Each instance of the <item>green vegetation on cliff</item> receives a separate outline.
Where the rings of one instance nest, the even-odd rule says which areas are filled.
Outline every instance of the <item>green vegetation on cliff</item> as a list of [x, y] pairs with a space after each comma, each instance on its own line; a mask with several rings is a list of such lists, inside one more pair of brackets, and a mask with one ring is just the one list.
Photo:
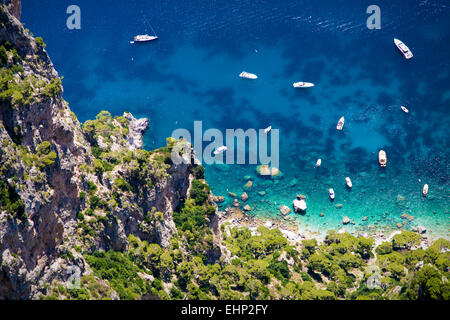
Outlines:
[[[60, 78], [52, 78], [48, 80], [38, 77], [33, 74], [26, 75], [23, 68], [25, 63], [15, 47], [9, 41], [0, 43], [0, 107], [4, 108], [9, 107], [13, 109], [29, 105], [33, 103], [38, 102], [42, 99], [52, 99], [57, 97], [61, 91], [62, 85]], [[36, 39], [38, 44], [40, 42]]]
[[[171, 241], [171, 246], [164, 248], [130, 235], [128, 251], [121, 253], [106, 252], [89, 255], [88, 262], [94, 270], [96, 276], [110, 284], [112, 289], [116, 290], [121, 298], [196, 299], [314, 299], [322, 300], [333, 299], [448, 299], [449, 286], [448, 282], [450, 243], [446, 240], [440, 239], [427, 249], [413, 249], [404, 243], [417, 244], [417, 237], [408, 232], [401, 233], [390, 242], [384, 242], [375, 249], [373, 239], [338, 233], [330, 231], [322, 245], [315, 240], [304, 240], [297, 246], [291, 246], [279, 230], [260, 226], [254, 235], [249, 229], [232, 227], [227, 223], [221, 226], [223, 243], [231, 255], [229, 261], [214, 256], [217, 243], [208, 223], [215, 210], [209, 203], [190, 198], [173, 215], [179, 233]], [[193, 180], [191, 190], [203, 191], [208, 189], [203, 180]], [[376, 287], [369, 288], [369, 279], [375, 275], [378, 280]], [[112, 257], [121, 262], [120, 266], [111, 262]]]
[[27, 219], [27, 215], [25, 211], [25, 206], [23, 202], [18, 195], [14, 188], [7, 182], [0, 180], [0, 210], [5, 211], [10, 213], [21, 220]]

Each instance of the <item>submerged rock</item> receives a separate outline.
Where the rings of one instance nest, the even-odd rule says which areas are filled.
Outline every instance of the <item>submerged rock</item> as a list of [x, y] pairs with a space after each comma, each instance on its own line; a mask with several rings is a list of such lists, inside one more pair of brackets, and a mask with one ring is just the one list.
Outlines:
[[247, 211], [251, 211], [251, 207], [249, 205], [245, 205], [243, 208], [243, 210], [249, 212]]
[[350, 223], [350, 219], [346, 216], [344, 217], [343, 218], [342, 223], [345, 224], [346, 224]]
[[230, 167], [226, 164], [224, 163], [222, 164], [216, 164], [213, 166], [216, 170], [220, 171], [225, 172], [229, 171]]
[[248, 198], [249, 198], [247, 193], [245, 192], [243, 192], [241, 196], [241, 199], [244, 201], [248, 200]]
[[250, 180], [244, 185], [244, 189], [249, 190], [252, 188], [253, 184], [254, 183]]
[[276, 176], [280, 175], [281, 171], [278, 168], [274, 167], [271, 168], [267, 165], [261, 165], [256, 168], [257, 173], [263, 176]]
[[280, 208], [280, 213], [283, 215], [288, 215], [291, 211], [291, 210], [288, 206], [284, 205]]
[[214, 196], [213, 199], [214, 202], [217, 203], [221, 203], [225, 201], [225, 198], [222, 196]]
[[422, 226], [418, 226], [417, 231], [419, 234], [423, 234], [427, 232], [427, 229], [426, 228]]

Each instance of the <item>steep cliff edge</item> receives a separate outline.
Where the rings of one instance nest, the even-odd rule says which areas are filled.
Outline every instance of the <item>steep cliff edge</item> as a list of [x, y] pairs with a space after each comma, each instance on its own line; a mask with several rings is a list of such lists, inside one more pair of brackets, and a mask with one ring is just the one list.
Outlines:
[[127, 113], [120, 117], [113, 117], [107, 112], [100, 113], [96, 119], [81, 125], [64, 100], [61, 81], [46, 52], [42, 39], [30, 36], [17, 19], [20, 15], [20, 1], [5, 1], [0, 6], [0, 191], [0, 299], [17, 299], [38, 298], [46, 293], [46, 285], [55, 281], [64, 283], [74, 275], [67, 270], [76, 270], [79, 276], [92, 273], [81, 252], [97, 250], [126, 250], [130, 234], [166, 247], [176, 230], [172, 213], [187, 195], [194, 165], [173, 165], [170, 161], [170, 150], [177, 141], [172, 141], [168, 147], [151, 152], [142, 150], [142, 136], [148, 125], [148, 119], [138, 119]]
[[21, 0], [1, 0], [0, 3], [3, 3], [5, 6], [9, 11], [16, 19], [20, 20], [21, 16]]

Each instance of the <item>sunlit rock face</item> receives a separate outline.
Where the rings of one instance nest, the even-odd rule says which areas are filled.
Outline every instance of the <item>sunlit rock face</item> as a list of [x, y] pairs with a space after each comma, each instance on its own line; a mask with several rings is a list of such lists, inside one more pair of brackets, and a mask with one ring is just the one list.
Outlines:
[[[20, 1], [3, 1], [0, 7], [0, 43], [5, 44], [5, 59], [2, 63], [2, 73], [10, 86], [0, 101], [0, 189], [2, 196], [0, 206], [0, 299], [36, 299], [46, 294], [45, 285], [55, 280], [61, 283], [70, 281], [70, 274], [66, 270], [76, 270], [80, 276], [92, 273], [77, 247], [87, 251], [98, 250], [125, 250], [128, 246], [127, 237], [131, 234], [166, 247], [176, 230], [172, 215], [182, 199], [186, 197], [190, 185], [192, 166], [197, 162], [193, 153], [191, 164], [169, 165], [152, 158], [158, 156], [158, 152], [151, 154], [142, 149], [143, 143], [142, 137], [149, 124], [149, 119], [136, 119], [130, 112], [115, 118], [105, 116], [109, 131], [105, 132], [104, 124], [97, 121], [90, 134], [82, 126], [64, 100], [61, 82], [45, 49], [43, 42], [30, 36], [20, 23]], [[93, 152], [96, 147], [120, 160], [105, 169], [101, 167], [108, 161]], [[145, 161], [136, 171], [137, 160], [126, 161], [122, 159], [125, 155]], [[84, 234], [83, 228], [87, 219], [92, 225], [89, 234]], [[148, 219], [149, 215], [158, 213], [162, 215], [160, 219]], [[83, 219], [83, 213], [87, 212], [92, 215]], [[118, 186], [118, 181], [123, 181], [122, 190]], [[125, 184], [130, 186], [130, 190], [123, 188]]]

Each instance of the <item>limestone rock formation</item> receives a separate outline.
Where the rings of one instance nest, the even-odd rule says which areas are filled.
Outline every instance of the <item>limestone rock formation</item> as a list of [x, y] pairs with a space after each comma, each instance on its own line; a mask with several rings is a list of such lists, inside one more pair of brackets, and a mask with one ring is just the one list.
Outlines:
[[295, 199], [293, 202], [293, 206], [294, 212], [299, 213], [304, 213], [307, 208], [307, 207], [306, 203], [304, 199], [298, 200], [300, 199]]
[[92, 273], [83, 256], [76, 247], [86, 250], [125, 250], [128, 246], [127, 236], [133, 235], [166, 247], [176, 230], [172, 214], [182, 199], [186, 199], [192, 178], [191, 171], [199, 163], [192, 151], [190, 163], [177, 165], [170, 162], [170, 148], [178, 142], [172, 140], [167, 147], [150, 152], [143, 150], [143, 135], [149, 124], [148, 119], [136, 119], [129, 112], [120, 117], [113, 117], [107, 112], [101, 112], [96, 119], [81, 125], [64, 100], [61, 82], [45, 50], [45, 45], [28, 34], [19, 21], [20, 1], [6, 1], [8, 7], [0, 2], [0, 42], [5, 49], [6, 57], [0, 64], [2, 85], [8, 88], [1, 93], [0, 101], [0, 216], [0, 299], [38, 299], [41, 294], [46, 294], [44, 284], [48, 284], [55, 280], [63, 283], [71, 280], [67, 270], [76, 270], [81, 275]]

